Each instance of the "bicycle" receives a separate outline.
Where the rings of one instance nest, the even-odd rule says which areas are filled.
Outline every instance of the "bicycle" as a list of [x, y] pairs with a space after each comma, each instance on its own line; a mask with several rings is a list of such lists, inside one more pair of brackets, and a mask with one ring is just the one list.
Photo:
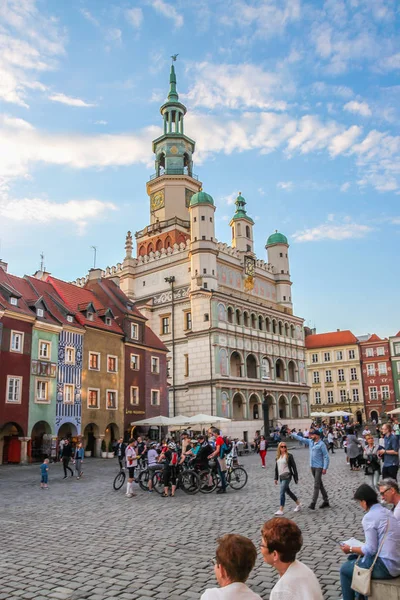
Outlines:
[[[138, 484], [143, 491], [148, 491], [149, 471], [146, 465], [145, 465], [138, 468], [138, 475], [134, 477], [134, 482]], [[124, 466], [119, 472], [114, 479], [113, 483], [113, 487], [116, 492], [124, 485], [126, 478], [126, 470]]]
[[[200, 489], [200, 483], [198, 474], [192, 469], [183, 468], [179, 465], [178, 470], [176, 489], [181, 489], [185, 493], [189, 495], [195, 495]], [[156, 471], [153, 476], [152, 480], [153, 488], [160, 495], [164, 493], [164, 476], [163, 471]]]

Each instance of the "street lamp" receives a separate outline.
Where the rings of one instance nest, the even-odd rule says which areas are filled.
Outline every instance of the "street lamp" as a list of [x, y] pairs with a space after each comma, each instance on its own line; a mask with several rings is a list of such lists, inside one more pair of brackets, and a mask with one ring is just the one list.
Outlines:
[[264, 389], [263, 394], [262, 410], [263, 410], [264, 432], [265, 438], [268, 439], [270, 433], [269, 422], [269, 407], [267, 401], [267, 399], [268, 393], [266, 389]]

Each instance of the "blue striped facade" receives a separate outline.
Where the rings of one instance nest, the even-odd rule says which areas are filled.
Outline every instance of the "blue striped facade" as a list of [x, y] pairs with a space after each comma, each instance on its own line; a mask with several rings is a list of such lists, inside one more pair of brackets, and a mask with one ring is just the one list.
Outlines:
[[[83, 334], [70, 332], [72, 331], [64, 330], [60, 333], [59, 339], [58, 356], [57, 402], [56, 407], [56, 425], [55, 429], [57, 434], [60, 427], [65, 423], [71, 423], [75, 425], [77, 430], [77, 434], [81, 435], [82, 409], [81, 397], [82, 383], [83, 349]], [[73, 384], [75, 391], [74, 404], [64, 404], [63, 398], [64, 384]], [[71, 347], [75, 349], [75, 364], [65, 364], [65, 351], [66, 347]]]

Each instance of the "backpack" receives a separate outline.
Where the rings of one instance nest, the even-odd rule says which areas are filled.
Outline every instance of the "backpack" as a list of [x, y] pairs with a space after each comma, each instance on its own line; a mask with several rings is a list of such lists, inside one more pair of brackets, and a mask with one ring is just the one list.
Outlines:
[[223, 437], [224, 443], [220, 450], [220, 458], [223, 458], [231, 452], [232, 448], [232, 443], [227, 436], [225, 436]]
[[171, 458], [170, 465], [175, 466], [179, 465], [178, 464], [178, 453], [176, 452], [172, 452], [172, 456]]

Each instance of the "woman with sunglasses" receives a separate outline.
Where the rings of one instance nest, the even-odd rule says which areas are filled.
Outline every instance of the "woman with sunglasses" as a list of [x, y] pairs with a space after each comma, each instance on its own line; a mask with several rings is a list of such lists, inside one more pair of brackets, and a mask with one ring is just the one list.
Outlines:
[[278, 444], [275, 468], [275, 486], [280, 482], [280, 509], [274, 514], [279, 516], [283, 515], [286, 494], [296, 503], [296, 507], [294, 508], [294, 512], [298, 512], [301, 508], [300, 502], [294, 493], [289, 488], [292, 477], [297, 485], [298, 481], [298, 474], [296, 464], [292, 454], [288, 453], [286, 442], [282, 442]]
[[367, 482], [373, 489], [378, 490], [378, 483], [381, 472], [380, 461], [378, 454], [379, 444], [376, 444], [372, 435], [367, 435], [365, 439], [366, 443], [364, 450], [363, 458], [365, 459], [365, 474], [367, 478]]

